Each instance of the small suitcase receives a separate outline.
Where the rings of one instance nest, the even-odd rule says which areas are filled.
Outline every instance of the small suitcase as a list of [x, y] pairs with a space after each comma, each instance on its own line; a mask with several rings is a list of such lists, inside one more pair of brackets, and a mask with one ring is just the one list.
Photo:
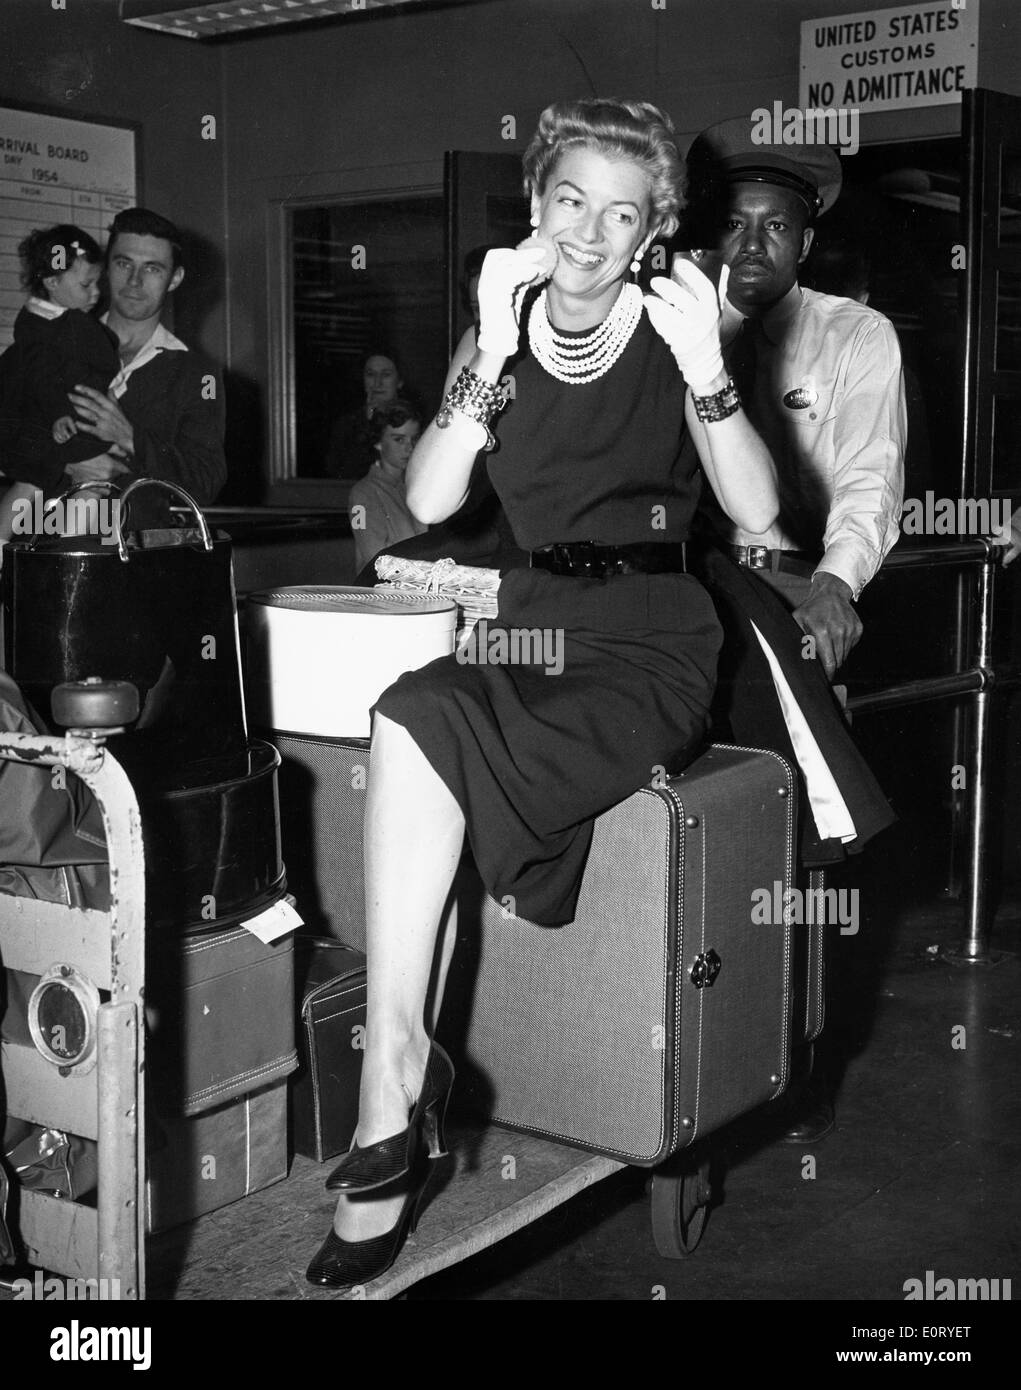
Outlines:
[[288, 1165], [286, 1080], [278, 1079], [190, 1117], [149, 1117], [146, 1195], [148, 1232], [155, 1234], [226, 1206], [286, 1178]]
[[364, 949], [365, 941], [362, 831], [369, 761], [369, 742], [365, 740], [302, 736], [271, 731], [266, 734], [280, 752], [281, 764], [278, 774], [283, 858], [287, 868], [288, 884], [304, 922], [317, 936], [333, 938], [358, 949]]
[[192, 1117], [282, 1080], [298, 1066], [292, 1001], [294, 992], [294, 946], [290, 934], [267, 944], [242, 925], [219, 927], [211, 924], [198, 931], [194, 925], [176, 935], [165, 930], [148, 935], [146, 1007], [149, 1028], [146, 1059], [150, 1104], [164, 1117]]
[[293, 1151], [321, 1162], [349, 1148], [357, 1123], [359, 1086], [364, 1035], [366, 999], [365, 955], [330, 938], [296, 938], [300, 1011], [300, 1064], [291, 1086]]
[[783, 919], [794, 872], [796, 789], [790, 766], [775, 753], [717, 744], [664, 786], [644, 788], [597, 819], [575, 920], [560, 928], [544, 928], [511, 916], [490, 898], [480, 894], [481, 931], [476, 934], [461, 899], [461, 949], [479, 939], [477, 967], [463, 955], [456, 991], [471, 998], [465, 1050], [469, 1074], [459, 1073], [459, 1089], [499, 1123], [649, 1167], [781, 1093], [787, 1083], [793, 1037], [793, 930]]

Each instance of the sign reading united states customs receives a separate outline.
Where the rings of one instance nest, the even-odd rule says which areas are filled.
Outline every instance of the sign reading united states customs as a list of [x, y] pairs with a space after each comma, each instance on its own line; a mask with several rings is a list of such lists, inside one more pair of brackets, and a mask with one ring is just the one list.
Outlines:
[[805, 21], [801, 26], [799, 105], [804, 109], [856, 108], [862, 113], [960, 103], [962, 90], [976, 86], [977, 70], [979, 0], [930, 0], [926, 3]]

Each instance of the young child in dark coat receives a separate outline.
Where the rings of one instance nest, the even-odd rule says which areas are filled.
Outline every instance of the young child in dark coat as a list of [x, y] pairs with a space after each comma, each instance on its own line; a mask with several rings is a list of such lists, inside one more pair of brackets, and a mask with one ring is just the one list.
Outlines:
[[11, 537], [19, 500], [33, 502], [37, 488], [47, 497], [55, 495], [66, 485], [62, 478], [68, 465], [97, 457], [103, 451], [93, 436], [79, 434], [67, 393], [82, 384], [105, 392], [120, 366], [116, 336], [90, 313], [98, 301], [102, 253], [94, 239], [80, 228], [67, 224], [32, 232], [19, 246], [29, 298], [15, 320], [14, 343], [0, 359], [0, 474], [14, 484], [0, 499], [0, 544]]

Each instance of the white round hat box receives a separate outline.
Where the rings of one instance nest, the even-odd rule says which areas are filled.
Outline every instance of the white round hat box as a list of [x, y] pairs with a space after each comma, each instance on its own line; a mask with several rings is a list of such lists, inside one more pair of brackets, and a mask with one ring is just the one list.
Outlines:
[[371, 710], [380, 694], [402, 674], [453, 652], [457, 611], [454, 601], [437, 597], [354, 586], [289, 586], [249, 595], [247, 609], [247, 684], [253, 724], [267, 729], [328, 737], [369, 738]]

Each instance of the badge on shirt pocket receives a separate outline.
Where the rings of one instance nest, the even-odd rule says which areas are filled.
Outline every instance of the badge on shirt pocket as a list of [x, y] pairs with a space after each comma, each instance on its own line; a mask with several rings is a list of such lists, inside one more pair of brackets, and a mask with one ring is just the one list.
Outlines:
[[812, 376], [806, 376], [794, 387], [781, 396], [782, 406], [780, 413], [781, 418], [798, 428], [817, 429], [835, 417], [837, 392], [833, 381], [821, 381]]
[[782, 398], [784, 406], [791, 411], [806, 411], [819, 402], [819, 394], [813, 378], [809, 377], [796, 387], [786, 393]]

